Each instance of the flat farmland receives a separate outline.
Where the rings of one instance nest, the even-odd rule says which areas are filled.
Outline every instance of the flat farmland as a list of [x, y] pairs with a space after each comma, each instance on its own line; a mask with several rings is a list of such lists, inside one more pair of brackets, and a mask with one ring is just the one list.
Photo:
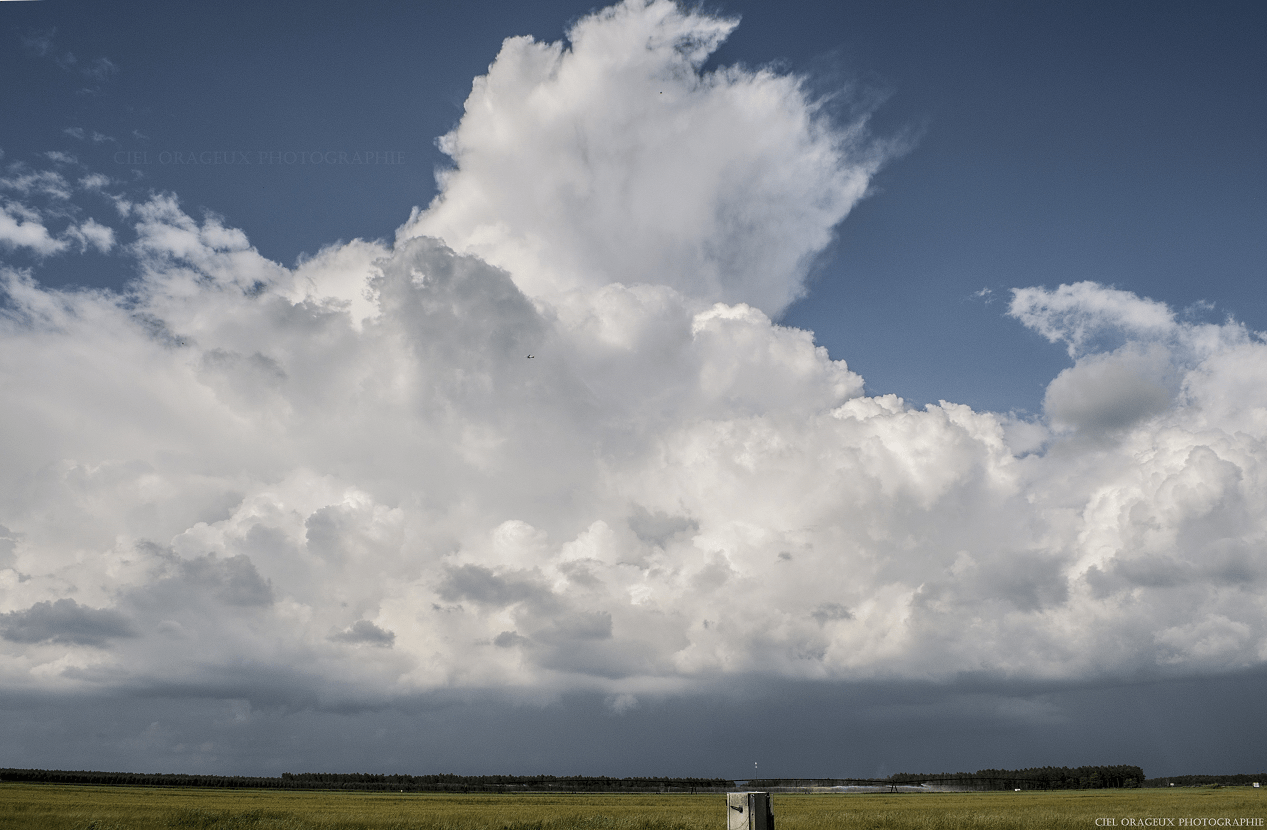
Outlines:
[[[138, 788], [55, 785], [0, 784], [0, 830], [157, 830], [161, 828], [196, 828], [203, 830], [473, 830], [724, 830], [726, 812], [724, 795], [694, 795], [478, 795], [354, 793], [300, 791]], [[1197, 826], [1266, 826], [1267, 808], [1264, 790], [1230, 787], [1215, 789], [1171, 789], [915, 794], [774, 794], [774, 807], [777, 830], [830, 830], [850, 828], [949, 830], [953, 828], [1079, 828], [1149, 826], [1185, 826], [1183, 819], [1206, 820]]]

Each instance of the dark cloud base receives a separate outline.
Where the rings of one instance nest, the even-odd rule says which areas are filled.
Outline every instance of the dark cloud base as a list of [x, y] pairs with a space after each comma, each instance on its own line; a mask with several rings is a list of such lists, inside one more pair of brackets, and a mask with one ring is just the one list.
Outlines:
[[618, 704], [598, 694], [569, 694], [546, 705], [515, 704], [504, 696], [425, 697], [374, 710], [335, 712], [274, 706], [252, 707], [247, 701], [194, 698], [0, 698], [0, 719], [6, 739], [0, 747], [0, 767], [260, 775], [307, 771], [404, 773], [641, 775], [746, 777], [758, 761], [762, 777], [879, 776], [895, 773], [1127, 763], [1140, 765], [1149, 777], [1193, 773], [1234, 773], [1261, 769], [1267, 726], [1260, 712], [1267, 685], [1267, 671], [1235, 675], [1106, 686], [1025, 686], [968, 680], [946, 685], [763, 683], [741, 694], [720, 693]]

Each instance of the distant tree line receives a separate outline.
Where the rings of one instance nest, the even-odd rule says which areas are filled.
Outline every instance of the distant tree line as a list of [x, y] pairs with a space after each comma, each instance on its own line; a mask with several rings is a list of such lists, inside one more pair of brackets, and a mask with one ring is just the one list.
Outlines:
[[1186, 775], [1147, 779], [1142, 786], [1147, 787], [1167, 787], [1171, 785], [1188, 787], [1217, 785], [1222, 786], [1249, 786], [1256, 782], [1267, 784], [1267, 772], [1256, 774], [1200, 775]]
[[281, 788], [281, 779], [265, 777], [195, 775], [177, 774], [50, 770], [3, 768], [0, 772], [0, 781], [13, 782], [60, 784], [79, 784], [116, 786], [242, 788]]
[[1035, 790], [1123, 788], [1135, 788], [1143, 786], [1146, 779], [1141, 767], [1130, 765], [1115, 765], [1111, 766], [1051, 767], [1030, 768], [1018, 770], [986, 769], [971, 773], [966, 772], [927, 774], [898, 773], [885, 780], [888, 784], [917, 784], [922, 783], [939, 784], [974, 790], [1007, 790], [1012, 789]]
[[284, 773], [279, 777], [230, 776], [0, 768], [0, 781], [11, 782], [121, 786], [225, 788], [422, 792], [692, 792], [696, 790], [725, 789], [734, 785], [730, 779], [700, 778], [627, 778], [564, 776], [467, 776], [445, 774], [416, 776], [355, 773]]
[[785, 787], [818, 787], [857, 784], [886, 786], [930, 784], [973, 790], [1037, 790], [1193, 786], [1249, 786], [1254, 782], [1267, 783], [1267, 774], [1187, 775], [1147, 779], [1138, 766], [1118, 766], [1046, 767], [1017, 770], [987, 769], [970, 772], [922, 774], [900, 773], [881, 779], [753, 779], [737, 781], [717, 778], [677, 778], [554, 776], [469, 776], [442, 774], [416, 776], [357, 773], [284, 773], [279, 777], [202, 775], [0, 768], [0, 781], [13, 782], [123, 786], [432, 792], [687, 792], [731, 789], [736, 786], [758, 790]]
[[338, 789], [371, 789], [449, 792], [522, 792], [526, 791], [601, 792], [655, 792], [664, 791], [687, 792], [697, 789], [726, 789], [734, 783], [728, 779], [704, 778], [660, 778], [630, 777], [626, 778], [571, 776], [521, 776], [503, 775], [469, 776], [442, 774], [416, 776], [400, 775], [318, 773], [283, 773], [281, 779], [287, 786]]

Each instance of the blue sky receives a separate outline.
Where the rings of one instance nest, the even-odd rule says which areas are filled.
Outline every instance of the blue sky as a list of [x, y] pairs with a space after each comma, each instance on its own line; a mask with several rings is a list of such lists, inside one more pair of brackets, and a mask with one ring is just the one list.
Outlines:
[[[1236, 702], [1260, 688], [1267, 650], [1262, 329], [1267, 329], [1267, 76], [1258, 3], [742, 3], [687, 8], [631, 2], [615, 13], [573, 3], [108, 5], [44, 0], [0, 4], [0, 109], [5, 429], [0, 517], [0, 616], [6, 717], [27, 722], [0, 764], [230, 772], [336, 768], [346, 729], [387, 740], [391, 770], [743, 775], [756, 752], [791, 775], [1085, 763], [1141, 763], [1150, 775], [1249, 768], [1260, 729], [1213, 758], [1193, 731], [1172, 743], [1145, 716], [1205, 695]], [[718, 727], [723, 718], [772, 718], [784, 737], [676, 756], [639, 737]], [[119, 727], [82, 748], [48, 737], [69, 708], [116, 714]], [[488, 742], [525, 710], [541, 724], [581, 723], [543, 751], [534, 725], [510, 737], [503, 763]], [[422, 730], [456, 730], [445, 746], [414, 752], [400, 723]], [[1090, 701], [1125, 725], [1070, 728]], [[845, 701], [821, 737], [804, 712]], [[759, 609], [749, 617], [726, 609], [728, 591]], [[161, 699], [156, 721], [135, 702]], [[1204, 729], [1236, 731], [1207, 712]]]
[[[1094, 280], [1148, 296], [1216, 321], [1230, 314], [1256, 330], [1267, 328], [1267, 310], [1259, 286], [1267, 259], [1264, 67], [1255, 38], [1264, 12], [1255, 3], [1070, 3], [1044, 9], [985, 3], [753, 4], [718, 7], [744, 22], [711, 59], [711, 65], [776, 63], [803, 74], [825, 95], [850, 90], [854, 106], [877, 102], [872, 123], [877, 136], [909, 138], [910, 151], [886, 165], [814, 272], [807, 296], [784, 315], [860, 372], [873, 393], [893, 392], [919, 404], [945, 399], [998, 410], [1039, 410], [1046, 380], [1067, 363], [1064, 355], [999, 314], [1010, 287]], [[190, 211], [212, 210], [244, 230], [261, 253], [286, 265], [339, 239], [389, 237], [414, 205], [425, 206], [435, 193], [432, 170], [447, 162], [433, 142], [457, 122], [473, 76], [483, 73], [505, 37], [522, 33], [553, 42], [592, 5], [489, 3], [469, 7], [376, 3], [349, 16], [339, 7], [281, 3], [262, 9], [216, 4], [175, 14], [163, 4], [130, 3], [126, 8], [44, 1], [5, 7], [11, 47], [5, 50], [6, 111], [23, 113], [7, 127], [4, 149], [10, 162], [58, 148], [111, 175], [140, 170], [138, 186], [177, 192]], [[157, 163], [161, 152], [357, 150], [400, 153], [400, 166], [240, 169]], [[48, 283], [117, 284], [128, 277], [127, 265], [69, 259], [45, 263], [40, 274]], [[66, 51], [86, 65], [105, 57], [115, 68], [99, 81], [56, 65]], [[39, 61], [19, 41], [52, 30], [50, 52]], [[68, 126], [112, 137], [95, 145], [64, 134]], [[114, 163], [119, 151], [147, 153], [145, 166]]]

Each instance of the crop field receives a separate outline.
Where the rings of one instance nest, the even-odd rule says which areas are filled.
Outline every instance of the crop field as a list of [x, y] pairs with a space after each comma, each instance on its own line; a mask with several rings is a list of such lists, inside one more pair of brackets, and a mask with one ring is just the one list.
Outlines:
[[[157, 830], [161, 828], [194, 828], [198, 830], [491, 830], [724, 830], [727, 823], [724, 795], [483, 795], [348, 793], [301, 791], [129, 788], [62, 785], [0, 784], [0, 830]], [[1199, 826], [1265, 826], [1267, 791], [1248, 788], [1226, 788], [915, 794], [774, 794], [773, 803], [777, 830], [911, 829], [934, 830], [1029, 828], [1091, 830], [1098, 827], [1185, 826], [1183, 819], [1205, 819]]]

